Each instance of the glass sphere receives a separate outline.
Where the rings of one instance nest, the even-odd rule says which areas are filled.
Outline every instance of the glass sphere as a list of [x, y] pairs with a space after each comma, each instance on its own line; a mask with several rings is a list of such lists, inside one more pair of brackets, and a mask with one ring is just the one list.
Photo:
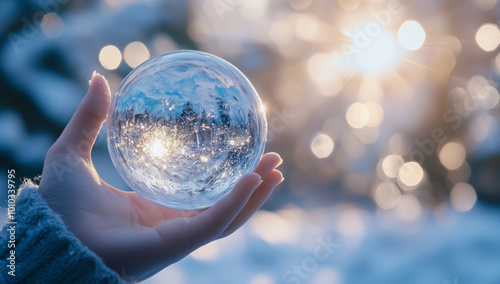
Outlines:
[[207, 53], [195, 51], [177, 51], [154, 57], [134, 69], [122, 82], [112, 100], [107, 120], [107, 138], [109, 153], [118, 172], [132, 189], [149, 200], [167, 207], [182, 209], [197, 209], [209, 207], [229, 193], [241, 177], [254, 171], [264, 150], [267, 134], [267, 123], [262, 103], [256, 91], [247, 78], [235, 67], [223, 59]]

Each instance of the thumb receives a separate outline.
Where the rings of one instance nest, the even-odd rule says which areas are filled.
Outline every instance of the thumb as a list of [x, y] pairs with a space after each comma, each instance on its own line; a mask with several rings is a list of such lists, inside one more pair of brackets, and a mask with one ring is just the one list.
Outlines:
[[94, 71], [90, 83], [89, 89], [73, 116], [56, 143], [64, 143], [64, 145], [74, 148], [78, 154], [84, 158], [90, 157], [90, 153], [93, 145], [105, 119], [106, 119], [107, 113], [110, 103], [110, 91], [108, 83], [104, 77]]

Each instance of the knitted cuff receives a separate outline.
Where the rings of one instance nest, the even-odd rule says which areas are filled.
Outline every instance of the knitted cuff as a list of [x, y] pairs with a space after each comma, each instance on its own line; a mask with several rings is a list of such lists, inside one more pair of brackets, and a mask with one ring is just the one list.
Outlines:
[[[30, 182], [25, 182], [20, 188], [16, 201], [13, 221], [9, 220], [0, 233], [0, 283], [100, 283], [104, 284], [123, 283], [122, 279], [115, 272], [108, 268], [98, 256], [86, 247], [70, 232], [66, 228], [60, 216], [51, 210], [41, 196], [36, 185]], [[10, 266], [13, 262], [15, 266]]]

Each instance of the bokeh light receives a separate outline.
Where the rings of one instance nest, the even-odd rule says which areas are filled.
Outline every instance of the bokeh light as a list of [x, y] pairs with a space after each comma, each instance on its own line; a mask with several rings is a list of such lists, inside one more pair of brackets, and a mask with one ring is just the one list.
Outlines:
[[311, 142], [311, 149], [314, 155], [318, 157], [319, 158], [325, 158], [329, 156], [332, 152], [334, 148], [334, 143], [333, 141], [327, 134], [323, 133], [318, 133], [313, 139]]
[[49, 38], [55, 38], [60, 36], [64, 30], [64, 23], [59, 15], [55, 13], [48, 13], [44, 15], [40, 24], [43, 33]]
[[248, 284], [274, 284], [276, 283], [270, 275], [266, 274], [258, 274], [252, 278]]
[[101, 64], [105, 69], [109, 70], [113, 70], [117, 68], [120, 64], [122, 60], [122, 56], [120, 51], [116, 46], [110, 45], [106, 45], [108, 46], [103, 47], [100, 52], [99, 55], [99, 60]]
[[267, 211], [262, 210], [262, 211], [257, 212], [251, 220], [251, 226], [254, 232], [261, 238], [265, 241], [271, 244], [294, 243], [299, 232], [300, 231], [299, 224], [292, 220], [289, 220], [278, 214], [278, 213]]
[[415, 196], [406, 194], [407, 195], [402, 195], [395, 209], [396, 216], [403, 221], [407, 222], [411, 222], [416, 220], [420, 217], [422, 213], [422, 209], [421, 205], [419, 201]]
[[293, 34], [293, 31], [287, 21], [282, 20], [282, 21], [275, 22], [271, 28], [269, 33], [270, 37], [276, 44], [283, 45], [289, 43], [292, 38]]
[[490, 132], [490, 128], [494, 125], [496, 121], [495, 117], [492, 116], [488, 114], [484, 114], [475, 118], [471, 123], [469, 127], [472, 139], [477, 142], [481, 142], [485, 140]]
[[412, 51], [417, 50], [424, 44], [426, 36], [425, 30], [423, 28], [418, 22], [411, 20], [404, 22], [399, 29], [397, 35], [399, 43], [406, 49]]
[[404, 161], [402, 157], [398, 155], [389, 155], [383, 159], [382, 164], [382, 168], [386, 176], [390, 178], [395, 178], [397, 177], [400, 170], [404, 163]]
[[324, 283], [333, 284], [340, 284], [344, 283], [342, 282], [340, 273], [336, 270], [330, 267], [322, 267], [314, 274], [310, 282], [310, 284], [326, 284]]
[[475, 4], [482, 10], [484, 11], [488, 11], [494, 8], [494, 7], [497, 3], [498, 0], [474, 0]]
[[379, 104], [375, 102], [369, 102], [365, 104], [367, 106], [369, 110], [369, 114], [370, 118], [366, 124], [366, 126], [371, 127], [378, 127], [383, 121], [384, 116], [384, 112], [380, 104]]
[[411, 142], [409, 141], [407, 137], [400, 133], [395, 133], [389, 140], [389, 148], [392, 153], [400, 155], [405, 155], [409, 153], [411, 149]]
[[216, 260], [220, 255], [220, 251], [219, 244], [218, 242], [213, 242], [199, 248], [190, 254], [191, 257], [196, 260], [208, 262]]
[[394, 183], [388, 182], [383, 182], [374, 188], [372, 195], [375, 202], [381, 209], [390, 209], [394, 207], [399, 201], [401, 197], [401, 193], [398, 187]]
[[434, 67], [437, 73], [442, 74], [448, 75], [449, 74], [453, 71], [456, 65], [456, 57], [452, 51], [448, 49], [442, 48], [438, 48], [434, 57], [435, 59], [435, 67]]
[[500, 99], [499, 93], [497, 89], [494, 85], [496, 84], [491, 82], [488, 79], [481, 75], [472, 76], [467, 85], [467, 88], [470, 94], [475, 100], [475, 102], [479, 104], [483, 109], [491, 109], [495, 108], [498, 103]]
[[153, 47], [156, 55], [174, 51], [178, 49], [177, 43], [176, 43], [172, 37], [167, 34], [165, 34], [161, 33], [161, 34], [156, 35], [153, 40]]
[[304, 10], [308, 8], [311, 4], [313, 0], [290, 0], [289, 3], [292, 8], [299, 11], [300, 10]]
[[[188, 283], [187, 278], [189, 277], [186, 269], [182, 267], [176, 266], [169, 266], [168, 268], [163, 270], [156, 275], [157, 278], [166, 279], [167, 279], [173, 283], [180, 284], [186, 284]], [[147, 281], [144, 282], [149, 284]]]
[[498, 91], [496, 87], [489, 85], [485, 85], [487, 86], [482, 87], [480, 91], [476, 94], [480, 104], [484, 109], [494, 109], [497, 105], [500, 99], [500, 96]]
[[500, 52], [495, 58], [494, 62], [494, 66], [496, 71], [496, 73], [500, 75]]
[[471, 210], [476, 202], [477, 198], [476, 193], [474, 189], [470, 184], [466, 183], [457, 183], [453, 188], [450, 194], [450, 201], [453, 207], [456, 211], [465, 212]]
[[424, 176], [424, 172], [421, 166], [416, 162], [405, 162], [401, 167], [398, 173], [398, 182], [400, 182], [407, 187], [402, 188], [411, 190], [421, 182]]
[[500, 31], [497, 25], [490, 23], [481, 26], [478, 30], [475, 37], [476, 41], [480, 48], [481, 48], [486, 51], [492, 51], [496, 49], [500, 43]]
[[340, 233], [347, 236], [359, 236], [363, 235], [365, 231], [364, 218], [364, 212], [360, 209], [357, 208], [350, 205], [346, 205], [341, 210], [338, 217], [338, 222], [337, 226]]
[[444, 167], [449, 170], [454, 170], [459, 168], [465, 161], [466, 155], [466, 151], [464, 147], [461, 143], [453, 141], [454, 142], [449, 142], [443, 146], [439, 153], [439, 159]]
[[134, 68], [136, 67], [151, 57], [148, 48], [141, 42], [132, 42], [125, 47], [124, 54], [124, 59], [127, 64], [131, 67]]
[[356, 10], [361, 4], [364, 1], [360, 0], [337, 0], [337, 3], [344, 9], [348, 11]]
[[442, 39], [443, 44], [443, 48], [444, 48], [454, 53], [455, 55], [460, 53], [462, 49], [462, 44], [459, 38], [455, 36], [451, 35], [447, 35], [449, 36], [444, 36]]
[[295, 33], [298, 38], [302, 40], [309, 41], [316, 39], [319, 33], [320, 28], [319, 26], [320, 24], [315, 16], [307, 14], [304, 14], [299, 16], [296, 22], [295, 29]]
[[349, 125], [354, 128], [358, 129], [362, 128], [366, 126], [370, 119], [370, 109], [365, 104], [361, 103], [354, 103], [347, 109], [346, 114], [346, 119]]

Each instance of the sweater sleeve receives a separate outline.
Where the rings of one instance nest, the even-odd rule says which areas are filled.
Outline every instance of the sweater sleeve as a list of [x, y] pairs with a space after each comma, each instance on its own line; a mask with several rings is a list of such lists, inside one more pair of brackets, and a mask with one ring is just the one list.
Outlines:
[[13, 213], [14, 218], [8, 221], [0, 232], [0, 283], [114, 283], [124, 283], [119, 275], [107, 267], [100, 258], [86, 247], [70, 232], [66, 228], [60, 216], [51, 210], [41, 196], [36, 185], [30, 182], [25, 182], [19, 190]]

